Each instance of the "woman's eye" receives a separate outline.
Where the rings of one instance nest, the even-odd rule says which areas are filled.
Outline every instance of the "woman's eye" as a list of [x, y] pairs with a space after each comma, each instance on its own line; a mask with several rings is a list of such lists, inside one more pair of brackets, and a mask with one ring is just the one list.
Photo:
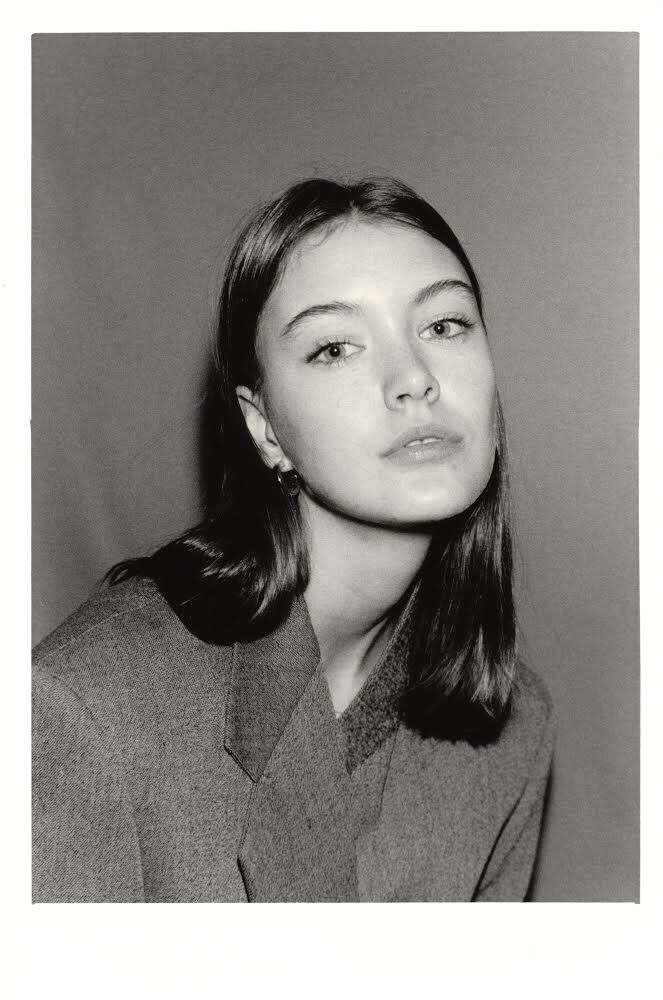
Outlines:
[[431, 334], [431, 339], [450, 339], [467, 332], [473, 325], [470, 321], [462, 317], [448, 317], [438, 320], [431, 324], [425, 331]]
[[334, 341], [323, 345], [315, 350], [308, 360], [323, 364], [341, 363], [361, 349], [345, 341]]

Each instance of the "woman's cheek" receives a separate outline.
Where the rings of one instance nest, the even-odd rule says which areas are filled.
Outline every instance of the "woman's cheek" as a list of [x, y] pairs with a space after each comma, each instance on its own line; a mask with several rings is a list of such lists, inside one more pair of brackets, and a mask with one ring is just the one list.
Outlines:
[[472, 420], [477, 436], [487, 450], [494, 449], [497, 439], [497, 392], [494, 368], [489, 353], [482, 360], [482, 364], [478, 365], [473, 378], [467, 388], [468, 412], [472, 414]]
[[310, 465], [317, 457], [323, 462], [331, 444], [338, 435], [335, 426], [334, 415], [325, 404], [324, 390], [317, 393], [311, 392], [303, 394], [300, 386], [288, 385], [283, 387], [278, 398], [282, 404], [271, 409], [270, 420], [281, 449], [295, 466]]

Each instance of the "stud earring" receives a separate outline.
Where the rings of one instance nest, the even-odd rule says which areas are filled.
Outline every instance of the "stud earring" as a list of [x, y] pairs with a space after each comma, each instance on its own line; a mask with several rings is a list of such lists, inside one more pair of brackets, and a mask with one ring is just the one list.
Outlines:
[[294, 469], [288, 470], [284, 470], [276, 466], [275, 471], [276, 477], [280, 486], [286, 495], [294, 498], [299, 493], [301, 486], [301, 479], [298, 473]]

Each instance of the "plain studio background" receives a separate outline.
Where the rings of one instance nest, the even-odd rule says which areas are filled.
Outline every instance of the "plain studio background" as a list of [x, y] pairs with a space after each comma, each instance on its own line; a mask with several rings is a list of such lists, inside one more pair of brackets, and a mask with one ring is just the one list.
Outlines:
[[44, 35], [34, 37], [34, 207], [33, 526], [34, 638], [36, 642], [80, 603], [113, 561], [150, 550], [193, 523], [200, 513], [201, 457], [199, 429], [205, 365], [224, 257], [241, 217], [258, 201], [309, 174], [392, 173], [408, 182], [439, 209], [459, 235], [479, 275], [507, 421], [520, 552], [518, 586], [523, 654], [550, 686], [560, 717], [555, 767], [534, 900], [635, 900], [638, 895], [637, 287], [637, 38], [636, 34], [398, 34]]

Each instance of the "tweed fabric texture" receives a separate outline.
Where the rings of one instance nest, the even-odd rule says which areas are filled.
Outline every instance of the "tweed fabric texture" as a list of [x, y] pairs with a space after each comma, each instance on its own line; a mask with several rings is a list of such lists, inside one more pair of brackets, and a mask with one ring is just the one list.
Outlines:
[[98, 592], [36, 648], [34, 658], [33, 817], [33, 899], [38, 902], [464, 901], [518, 901], [525, 897], [535, 857], [553, 745], [554, 715], [545, 686], [530, 670], [519, 664], [511, 716], [497, 742], [480, 748], [422, 737], [400, 724], [393, 706], [405, 680], [406, 616], [399, 623], [381, 661], [346, 711], [336, 719], [304, 600], [297, 601], [288, 620], [274, 634], [257, 642], [225, 647], [206, 644], [187, 631], [150, 581], [132, 580]]

